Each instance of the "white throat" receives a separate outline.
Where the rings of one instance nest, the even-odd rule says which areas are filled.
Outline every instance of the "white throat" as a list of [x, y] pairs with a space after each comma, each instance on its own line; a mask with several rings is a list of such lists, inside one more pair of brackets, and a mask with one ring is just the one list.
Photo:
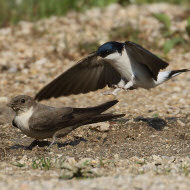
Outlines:
[[104, 59], [109, 61], [110, 62], [115, 62], [119, 60], [121, 56], [122, 55], [118, 52], [113, 52], [115, 53], [112, 53], [106, 56]]
[[125, 48], [124, 48], [121, 54], [117, 52], [114, 53], [109, 55], [106, 58], [105, 56], [105, 60], [109, 61], [109, 62], [121, 75], [122, 76], [126, 79], [129, 80], [131, 80], [133, 71], [132, 73], [131, 63], [128, 56], [126, 51]]
[[19, 129], [24, 132], [30, 131], [29, 130], [29, 120], [33, 113], [33, 105], [32, 107], [25, 111], [20, 113], [20, 114], [15, 116], [14, 121]]

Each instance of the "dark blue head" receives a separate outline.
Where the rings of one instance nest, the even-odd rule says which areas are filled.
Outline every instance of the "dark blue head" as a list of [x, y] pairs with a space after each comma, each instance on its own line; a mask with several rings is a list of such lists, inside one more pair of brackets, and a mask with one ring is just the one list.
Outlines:
[[97, 51], [97, 55], [103, 58], [104, 58], [109, 55], [116, 52], [121, 53], [123, 49], [124, 45], [124, 43], [117, 42], [111, 41], [112, 42], [107, 42], [100, 46]]

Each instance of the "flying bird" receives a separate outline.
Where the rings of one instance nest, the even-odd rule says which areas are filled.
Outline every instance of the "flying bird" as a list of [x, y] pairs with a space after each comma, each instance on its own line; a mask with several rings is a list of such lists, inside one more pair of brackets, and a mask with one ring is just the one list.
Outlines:
[[73, 130], [83, 125], [106, 121], [124, 116], [126, 114], [111, 114], [109, 113], [101, 114], [105, 111], [119, 102], [116, 100], [111, 101], [107, 102], [95, 107], [80, 108], [76, 108], [68, 107], [58, 108], [52, 107], [38, 103], [34, 99], [29, 96], [24, 95], [20, 95], [11, 99], [11, 100], [7, 105], [12, 108], [16, 113], [11, 125], [20, 129], [22, 133], [37, 140], [39, 139], [54, 138], [50, 146], [55, 142], [57, 137], [64, 137]]
[[52, 97], [67, 96], [72, 94], [87, 93], [91, 91], [95, 91], [103, 88], [107, 85], [115, 90], [110, 92], [104, 94], [111, 94], [116, 95], [121, 90], [130, 90], [139, 88], [143, 88], [148, 89], [153, 88], [174, 77], [182, 73], [190, 71], [190, 69], [183, 69], [179, 70], [167, 71], [160, 72], [161, 69], [165, 69], [169, 64], [152, 53], [141, 46], [133, 42], [129, 41], [123, 43], [112, 41], [104, 44], [99, 47], [97, 51], [90, 54], [85, 58], [59, 76], [39, 91], [35, 98], [36, 100], [48, 99]]

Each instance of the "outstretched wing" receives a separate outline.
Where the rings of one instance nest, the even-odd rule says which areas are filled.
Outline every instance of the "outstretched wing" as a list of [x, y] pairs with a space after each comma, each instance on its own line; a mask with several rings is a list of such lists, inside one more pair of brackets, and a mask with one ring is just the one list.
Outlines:
[[34, 130], [44, 130], [53, 131], [58, 129], [60, 125], [63, 127], [62, 125], [66, 122], [70, 120], [73, 116], [72, 117], [73, 108], [69, 107], [61, 108], [56, 108], [47, 106], [40, 104], [39, 104], [37, 109], [32, 116], [29, 121], [29, 127]]
[[135, 43], [130, 41], [126, 41], [125, 43], [125, 47], [130, 59], [132, 59], [147, 66], [149, 69], [154, 79], [157, 80], [157, 77], [160, 70], [166, 68], [169, 64], [166, 62], [162, 60], [158, 57], [152, 53], [141, 46]]
[[35, 99], [39, 100], [51, 98], [52, 97], [67, 96], [71, 94], [87, 93], [91, 91], [96, 91], [96, 90], [104, 88], [106, 85], [111, 86], [118, 83], [120, 81], [121, 77], [120, 75], [109, 63], [102, 59], [98, 59], [96, 52], [90, 54], [85, 58], [78, 62], [78, 63], [62, 74], [55, 79], [46, 86], [36, 95]]

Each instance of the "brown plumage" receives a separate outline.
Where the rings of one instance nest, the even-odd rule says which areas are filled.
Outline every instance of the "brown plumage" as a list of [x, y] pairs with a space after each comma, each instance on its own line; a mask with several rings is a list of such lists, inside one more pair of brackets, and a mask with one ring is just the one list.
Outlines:
[[68, 107], [58, 108], [52, 107], [37, 103], [34, 99], [28, 96], [24, 95], [20, 95], [13, 98], [8, 105], [10, 107], [16, 112], [15, 118], [13, 120], [13, 125], [21, 130], [25, 134], [30, 137], [37, 139], [53, 138], [52, 145], [57, 137], [62, 137], [66, 135], [73, 130], [83, 125], [100, 122], [107, 121], [116, 118], [122, 117], [126, 114], [101, 114], [105, 111], [114, 105], [119, 102], [116, 100], [110, 101], [95, 107], [81, 108], [76, 108]]

